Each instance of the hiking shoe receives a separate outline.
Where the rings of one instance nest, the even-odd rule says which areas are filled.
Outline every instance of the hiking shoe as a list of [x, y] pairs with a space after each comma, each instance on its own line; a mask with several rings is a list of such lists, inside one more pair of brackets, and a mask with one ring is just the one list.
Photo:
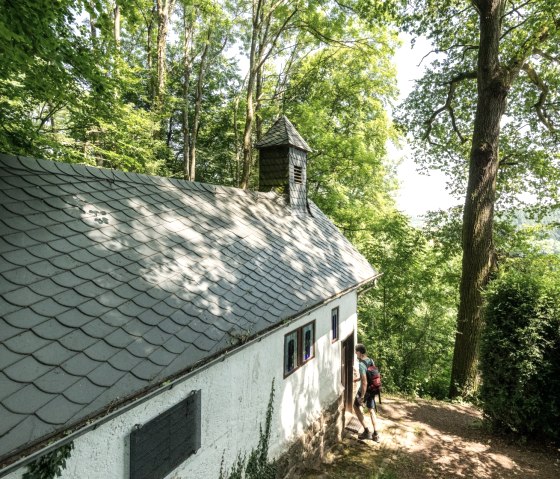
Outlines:
[[366, 428], [362, 433], [358, 435], [358, 439], [366, 439], [371, 440], [372, 438], [372, 433]]
[[371, 437], [372, 440], [376, 442], [379, 442], [380, 440], [379, 434], [376, 432], [374, 432]]

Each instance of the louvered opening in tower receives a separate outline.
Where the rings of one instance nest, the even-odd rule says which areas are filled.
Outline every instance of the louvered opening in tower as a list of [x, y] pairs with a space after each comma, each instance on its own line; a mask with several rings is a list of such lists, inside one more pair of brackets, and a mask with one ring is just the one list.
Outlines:
[[303, 182], [303, 168], [300, 166], [294, 166], [294, 183], [297, 184], [302, 184]]

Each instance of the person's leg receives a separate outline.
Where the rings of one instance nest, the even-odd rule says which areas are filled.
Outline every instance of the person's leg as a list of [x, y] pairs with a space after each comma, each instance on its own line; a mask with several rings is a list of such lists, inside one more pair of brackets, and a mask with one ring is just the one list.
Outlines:
[[356, 416], [360, 423], [364, 429], [368, 429], [365, 424], [364, 417], [362, 410], [362, 406], [359, 403], [357, 398], [356, 398], [353, 404], [353, 408]]
[[357, 396], [354, 402], [354, 411], [363, 428], [364, 428], [363, 432], [358, 435], [358, 439], [372, 439], [372, 433], [370, 429], [366, 425], [364, 416], [362, 411], [363, 405], [359, 402]]
[[377, 422], [376, 418], [375, 407], [375, 400], [372, 396], [371, 398], [367, 398], [366, 403], [368, 410], [373, 429], [372, 437], [374, 440], [378, 440]]

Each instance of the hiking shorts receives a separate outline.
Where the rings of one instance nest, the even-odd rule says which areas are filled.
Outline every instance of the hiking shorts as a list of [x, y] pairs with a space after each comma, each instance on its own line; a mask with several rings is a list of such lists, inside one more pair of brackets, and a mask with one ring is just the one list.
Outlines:
[[359, 403], [359, 394], [357, 394], [354, 402], [354, 406], [357, 408], [364, 406], [365, 406], [369, 409], [374, 409], [375, 407], [375, 401], [374, 397], [367, 394], [365, 396], [364, 400], [362, 404]]

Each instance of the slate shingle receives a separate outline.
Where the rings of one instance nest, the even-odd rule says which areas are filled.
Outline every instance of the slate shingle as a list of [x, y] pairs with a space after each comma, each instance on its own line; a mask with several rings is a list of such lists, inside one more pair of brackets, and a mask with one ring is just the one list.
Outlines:
[[74, 329], [72, 332], [60, 338], [59, 342], [68, 349], [77, 352], [82, 352], [91, 345], [96, 343], [98, 341], [96, 339], [86, 334], [80, 329]]
[[[18, 328], [25, 329], [29, 329], [34, 327], [46, 321], [47, 319], [46, 317], [37, 313], [30, 309], [18, 309], [14, 311], [10, 312], [7, 307], [3, 309], [5, 315], [4, 320], [11, 325]], [[5, 306], [13, 306], [8, 303], [5, 303]]]
[[23, 354], [15, 353], [2, 344], [0, 344], [0, 370], [4, 371], [3, 370], [12, 364], [13, 364], [26, 356]]
[[[17, 423], [18, 424], [9, 430], [9, 434], [0, 437], [0, 451], [10, 450], [13, 446], [13, 444], [24, 446], [41, 437], [46, 436], [53, 431], [53, 427], [50, 425], [44, 422], [34, 415], [24, 415], [23, 419]], [[15, 415], [14, 413], [13, 417], [19, 419], [23, 415]]]
[[0, 342], [4, 342], [9, 339], [17, 335], [22, 333], [24, 330], [18, 327], [14, 327], [4, 320], [0, 318]]
[[[37, 302], [28, 308], [39, 315], [44, 316], [45, 318], [58, 316], [69, 310], [68, 306], [62, 304], [53, 298], [47, 297], [47, 298]], [[66, 290], [62, 295], [68, 296], [69, 294]], [[29, 287], [34, 288], [34, 286], [32, 285]]]
[[82, 409], [81, 404], [77, 404], [67, 399], [61, 395], [57, 395], [55, 398], [37, 410], [36, 415], [43, 421], [48, 424], [57, 425], [61, 425], [65, 423], [75, 415], [79, 411]]
[[103, 387], [107, 387], [111, 386], [117, 382], [125, 373], [111, 366], [107, 361], [91, 372], [87, 376], [90, 381], [96, 385]]
[[41, 300], [45, 298], [44, 297], [35, 293], [28, 287], [24, 287], [7, 293], [3, 295], [3, 298], [12, 304], [21, 307], [28, 307]]
[[25, 356], [24, 358], [5, 369], [4, 370], [5, 375], [16, 382], [27, 383], [32, 382], [39, 377], [47, 373], [52, 368], [38, 361], [32, 356]]
[[[102, 393], [105, 389], [104, 387], [98, 386], [93, 383], [88, 378], [82, 378], [63, 392], [64, 397], [75, 404], [83, 405], [89, 403]], [[72, 417], [73, 413], [69, 416]]]
[[63, 347], [60, 343], [54, 341], [33, 353], [33, 357], [37, 359], [41, 363], [44, 365], [53, 365], [51, 366], [59, 365], [63, 362], [72, 357], [76, 355], [76, 352]]
[[61, 364], [61, 368], [66, 372], [74, 376], [86, 376], [90, 372], [98, 367], [101, 363], [98, 361], [93, 360], [84, 354], [80, 352], [78, 353]]
[[108, 362], [115, 368], [122, 371], [129, 371], [143, 360], [135, 356], [126, 350], [121, 350], [115, 355], [110, 358]]
[[28, 385], [20, 389], [2, 401], [3, 406], [11, 412], [17, 414], [33, 414], [40, 408], [54, 398], [54, 394], [47, 393], [42, 391], [32, 384], [28, 384]]
[[11, 350], [16, 351], [21, 354], [31, 354], [37, 350], [43, 347], [50, 342], [38, 336], [31, 331], [25, 331], [2, 342]]
[[[7, 377], [4, 373], [0, 372], [0, 404], [3, 399], [9, 396], [19, 389], [24, 386], [22, 384]], [[0, 406], [0, 418], [3, 418], [0, 421], [0, 437], [2, 434], [2, 430], [6, 428], [3, 421], [9, 421], [10, 414], [2, 411], [2, 406]]]
[[162, 370], [162, 366], [146, 360], [142, 362], [131, 370], [130, 372], [139, 379], [149, 381], [155, 378]]
[[61, 393], [69, 388], [73, 384], [79, 380], [79, 377], [68, 373], [63, 368], [54, 368], [33, 382], [35, 386], [46, 393], [55, 394]]
[[94, 342], [91, 346], [84, 350], [84, 354], [85, 354], [90, 358], [96, 361], [105, 362], [119, 351], [119, 349], [111, 346], [102, 340]]

